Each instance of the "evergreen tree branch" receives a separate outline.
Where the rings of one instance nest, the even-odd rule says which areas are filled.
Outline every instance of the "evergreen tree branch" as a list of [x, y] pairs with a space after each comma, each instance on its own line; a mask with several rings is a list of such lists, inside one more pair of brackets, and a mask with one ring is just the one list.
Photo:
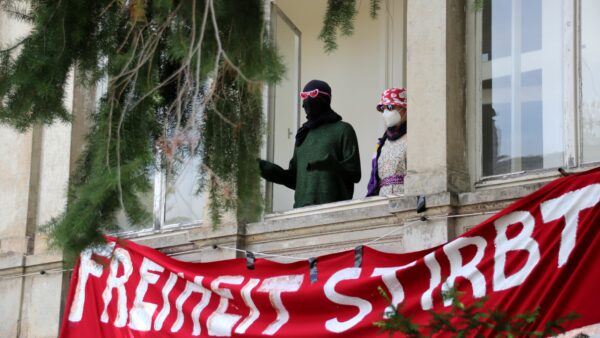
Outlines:
[[[486, 310], [483, 305], [489, 300], [485, 297], [473, 301], [467, 304], [459, 299], [465, 295], [453, 288], [442, 294], [443, 298], [452, 300], [451, 307], [441, 312], [429, 311], [430, 317], [429, 321], [425, 323], [417, 323], [409, 316], [402, 313], [401, 304], [397, 307], [392, 304], [390, 307], [393, 311], [385, 313], [384, 320], [373, 323], [373, 325], [380, 328], [382, 332], [388, 332], [391, 338], [395, 333], [400, 333], [409, 337], [422, 338], [449, 334], [456, 337], [524, 337], [528, 336], [541, 337], [554, 336], [565, 331], [561, 324], [577, 318], [576, 314], [572, 313], [558, 319], [545, 323], [543, 331], [532, 331], [527, 328], [540, 319], [540, 309], [538, 308], [532, 311], [511, 315], [498, 309]], [[390, 298], [380, 286], [379, 293], [390, 303]]]
[[472, 7], [471, 7], [473, 11], [478, 12], [476, 11], [481, 11], [485, 5], [485, 0], [473, 0]]
[[381, 8], [380, 4], [381, 0], [370, 0], [370, 15], [372, 19], [376, 19], [378, 13]]
[[28, 39], [28, 37], [26, 37], [15, 43], [11, 46], [0, 50], [0, 55], [4, 54], [8, 54], [15, 50], [19, 47], [26, 43]]
[[[63, 250], [66, 259], [73, 259], [79, 251], [91, 243], [102, 242], [104, 232], [116, 230], [115, 215], [123, 210], [132, 225], [142, 225], [149, 220], [149, 214], [139, 196], [151, 191], [152, 173], [156, 170], [165, 170], [169, 176], [177, 175], [178, 163], [190, 156], [203, 157], [198, 180], [211, 194], [212, 217], [216, 220], [223, 210], [235, 209], [239, 221], [256, 220], [262, 209], [259, 179], [255, 161], [259, 151], [263, 127], [261, 83], [277, 81], [284, 69], [274, 47], [264, 40], [263, 3], [259, 0], [194, 0], [190, 1], [156, 0], [149, 2], [135, 0], [125, 3], [115, 0], [63, 0], [54, 3], [42, 2], [32, 7], [33, 31], [23, 40], [21, 52], [11, 59], [8, 51], [0, 59], [0, 121], [25, 130], [35, 123], [50, 123], [57, 119], [68, 120], [71, 114], [63, 107], [62, 96], [68, 70], [76, 68], [89, 84], [100, 78], [107, 78], [107, 88], [97, 111], [88, 112], [93, 123], [87, 138], [87, 147], [69, 184], [68, 202], [64, 214], [49, 224], [50, 240]], [[157, 166], [157, 155], [163, 160]]]
[[[326, 12], [323, 21], [323, 25], [319, 35], [319, 39], [324, 42], [324, 48], [327, 53], [330, 53], [334, 51], [338, 48], [337, 40], [338, 34], [342, 36], [351, 36], [354, 31], [354, 22], [358, 12], [356, 7], [357, 5], [356, 0], [328, 0]], [[369, 5], [369, 12], [372, 19], [376, 19], [378, 13], [381, 8], [381, 0], [370, 0]]]

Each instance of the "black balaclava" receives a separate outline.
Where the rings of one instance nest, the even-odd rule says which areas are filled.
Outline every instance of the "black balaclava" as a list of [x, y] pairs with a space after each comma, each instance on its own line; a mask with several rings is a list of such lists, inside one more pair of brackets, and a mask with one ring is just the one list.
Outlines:
[[312, 80], [305, 85], [303, 91], [308, 92], [317, 89], [322, 92], [329, 94], [330, 95], [319, 94], [316, 98], [309, 97], [304, 100], [302, 105], [304, 109], [306, 114], [307, 120], [314, 120], [320, 116], [332, 111], [330, 106], [331, 102], [331, 88], [326, 82], [318, 80]]
[[342, 119], [338, 114], [331, 109], [331, 88], [326, 82], [318, 80], [312, 80], [305, 85], [303, 91], [308, 92], [317, 89], [330, 95], [319, 94], [316, 98], [309, 97], [304, 100], [302, 105], [306, 113], [307, 121], [297, 130], [295, 146], [300, 146], [301, 145], [311, 129], [315, 129], [324, 124], [336, 122]]

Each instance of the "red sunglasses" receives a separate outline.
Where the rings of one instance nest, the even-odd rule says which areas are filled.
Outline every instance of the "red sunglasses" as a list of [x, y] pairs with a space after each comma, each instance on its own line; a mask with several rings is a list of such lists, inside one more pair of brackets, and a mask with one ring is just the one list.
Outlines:
[[326, 92], [322, 91], [319, 90], [319, 89], [315, 89], [310, 91], [304, 92], [300, 92], [300, 96], [302, 100], [304, 100], [309, 97], [314, 98], [321, 94], [328, 96], [330, 96], [330, 94]]

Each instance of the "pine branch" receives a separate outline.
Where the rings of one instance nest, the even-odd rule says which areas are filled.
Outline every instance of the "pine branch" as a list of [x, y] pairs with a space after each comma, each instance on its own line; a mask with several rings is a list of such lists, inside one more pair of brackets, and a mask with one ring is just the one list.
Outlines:
[[483, 9], [485, 5], [485, 1], [487, 0], [473, 0], [472, 6], [471, 7], [473, 11], [477, 12], [483, 10]]
[[370, 15], [372, 19], [376, 19], [379, 11], [381, 8], [380, 6], [381, 0], [370, 0]]
[[261, 83], [278, 81], [284, 69], [279, 56], [270, 43], [263, 41], [263, 4], [261, 0], [193, 0], [184, 2], [171, 0], [137, 1], [100, 0], [91, 2], [83, 0], [61, 0], [57, 2], [35, 2], [29, 13], [33, 28], [30, 35], [20, 42], [21, 50], [17, 56], [11, 53], [18, 45], [0, 54], [0, 122], [25, 130], [36, 124], [70, 119], [72, 114], [63, 107], [63, 91], [69, 71], [75, 66], [89, 84], [102, 77], [108, 78], [107, 90], [97, 112], [89, 112], [93, 124], [87, 138], [87, 147], [70, 182], [68, 202], [64, 213], [48, 225], [51, 240], [70, 260], [87, 245], [101, 241], [103, 233], [116, 230], [115, 215], [124, 210], [131, 225], [146, 225], [151, 216], [139, 196], [151, 192], [153, 171], [166, 169], [170, 175], [177, 175], [177, 162], [188, 156], [203, 156], [198, 179], [209, 191], [215, 225], [224, 209], [235, 209], [240, 221], [256, 220], [261, 212], [260, 180], [254, 160], [258, 155], [263, 132]]
[[[527, 329], [540, 318], [540, 308], [512, 316], [498, 309], [488, 310], [483, 308], [487, 301], [486, 297], [475, 300], [468, 304], [462, 302], [463, 293], [459, 292], [453, 288], [442, 294], [443, 298], [452, 300], [451, 307], [443, 312], [429, 311], [431, 317], [426, 324], [419, 324], [413, 321], [411, 317], [403, 314], [401, 310], [401, 303], [398, 307], [390, 305], [392, 310], [384, 320], [373, 323], [373, 325], [380, 328], [382, 332], [388, 332], [391, 336], [396, 332], [401, 333], [408, 337], [430, 337], [442, 334], [449, 334], [456, 337], [479, 337], [490, 336], [497, 337], [538, 336], [543, 337], [554, 336], [558, 333], [564, 333], [564, 329], [561, 325], [568, 321], [575, 319], [577, 315], [573, 313], [555, 320], [544, 323], [544, 331], [531, 331]], [[379, 291], [389, 303], [390, 298], [380, 286]]]
[[29, 4], [24, 1], [4, 0], [0, 2], [0, 10], [7, 14], [11, 17], [17, 19], [17, 20], [26, 22], [30, 24], [34, 22], [34, 16], [30, 13]]
[[[356, 0], [328, 0], [326, 12], [323, 21], [323, 26], [318, 38], [324, 42], [324, 48], [327, 53], [330, 53], [336, 50], [338, 46], [337, 41], [338, 34], [342, 36], [351, 36], [354, 31], [354, 23], [357, 12], [356, 5]], [[370, 17], [375, 20], [381, 7], [381, 0], [370, 0], [369, 7]]]
[[357, 13], [356, 6], [356, 0], [328, 0], [326, 13], [323, 22], [323, 27], [320, 33], [319, 37], [325, 44], [325, 51], [329, 53], [337, 49], [337, 40], [338, 30], [341, 31], [341, 35], [350, 36], [353, 32], [354, 27], [353, 22]]

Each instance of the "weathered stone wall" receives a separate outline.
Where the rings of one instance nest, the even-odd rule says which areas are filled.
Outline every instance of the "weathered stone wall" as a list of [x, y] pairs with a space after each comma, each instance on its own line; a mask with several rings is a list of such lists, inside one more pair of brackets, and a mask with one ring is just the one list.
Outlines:
[[[58, 253], [48, 249], [44, 235], [40, 231], [40, 227], [63, 210], [66, 200], [66, 189], [69, 175], [71, 154], [69, 146], [72, 128], [70, 124], [57, 123], [49, 126], [35, 126], [22, 133], [5, 126], [0, 126], [0, 151], [3, 155], [0, 164], [0, 300], [0, 337], [56, 337], [58, 333], [62, 299], [65, 293], [65, 282], [68, 275], [60, 272], [63, 268], [62, 256]], [[26, 25], [0, 12], [0, 44], [4, 47], [16, 42], [30, 30]], [[69, 84], [66, 89], [65, 104], [70, 110], [72, 103], [72, 88]]]

